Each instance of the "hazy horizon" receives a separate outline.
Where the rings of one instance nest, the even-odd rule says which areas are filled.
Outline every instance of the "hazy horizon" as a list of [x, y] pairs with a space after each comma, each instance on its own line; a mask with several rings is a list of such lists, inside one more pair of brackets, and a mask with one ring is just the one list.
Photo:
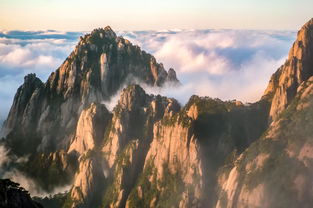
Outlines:
[[183, 0], [154, 1], [150, 0], [134, 0], [132, 1], [124, 0], [109, 2], [97, 0], [93, 0], [86, 2], [82, 0], [70, 0], [66, 1], [56, 0], [41, 1], [37, 0], [21, 1], [23, 0], [2, 0], [0, 10], [0, 28], [10, 30], [45, 30], [50, 29], [72, 31], [89, 31], [95, 28], [109, 25], [116, 30], [150, 30], [173, 29], [177, 28], [186, 29], [204, 29], [208, 28], [225, 29], [259, 29], [264, 30], [268, 29], [283, 30], [297, 30], [302, 24], [310, 19], [313, 11], [313, 2], [308, 0], [303, 0], [297, 1], [291, 0], [263, 1], [259, 0], [255, 1], [241, 0], [236, 1], [198, 0], [193, 1]]

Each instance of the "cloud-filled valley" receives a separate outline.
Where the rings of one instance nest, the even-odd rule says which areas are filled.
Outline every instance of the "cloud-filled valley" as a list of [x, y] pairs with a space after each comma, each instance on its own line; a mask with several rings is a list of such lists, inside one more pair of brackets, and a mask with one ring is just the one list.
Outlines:
[[[237, 30], [173, 30], [171, 31], [138, 31], [134, 32], [122, 31], [117, 33], [128, 39], [156, 57], [157, 61], [163, 63], [166, 69], [171, 67], [175, 69], [178, 77], [183, 85], [178, 89], [165, 88], [158, 93], [177, 98], [183, 105], [193, 93], [203, 96], [217, 97], [223, 99], [237, 99], [246, 102], [252, 102], [258, 100], [262, 94], [272, 73], [282, 64], [288, 55], [288, 51], [296, 35], [294, 31], [259, 31]], [[13, 97], [19, 85], [23, 83], [23, 77], [29, 73], [35, 73], [45, 82], [51, 72], [57, 69], [74, 48], [83, 32], [61, 32], [52, 30], [35, 32], [25, 31], [0, 31], [0, 121], [4, 120], [12, 103]]]

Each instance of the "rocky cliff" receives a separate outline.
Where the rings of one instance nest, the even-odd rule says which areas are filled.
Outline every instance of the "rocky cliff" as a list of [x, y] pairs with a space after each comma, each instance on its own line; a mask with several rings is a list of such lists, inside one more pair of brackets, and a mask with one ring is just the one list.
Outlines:
[[285, 110], [290, 103], [291, 103], [297, 92], [298, 87], [305, 81], [309, 79], [313, 74], [313, 19], [312, 19], [304, 25], [299, 31], [295, 42], [290, 50], [288, 58], [285, 63], [272, 76], [269, 84], [264, 94], [263, 99], [268, 99], [271, 101], [270, 118], [271, 120], [275, 120], [283, 110]]
[[[230, 151], [236, 149], [240, 151], [261, 135], [267, 124], [267, 111], [266, 104], [257, 103], [247, 107], [237, 101], [224, 102], [216, 99], [193, 96], [185, 107], [181, 108], [176, 100], [160, 96], [147, 95], [139, 85], [130, 85], [122, 91], [117, 105], [114, 109], [110, 122], [102, 126], [104, 132], [97, 146], [92, 145], [80, 152], [80, 167], [74, 181], [74, 185], [71, 191], [72, 207], [80, 207], [92, 203], [96, 203], [93, 193], [102, 193], [102, 207], [202, 207], [211, 204], [216, 197], [214, 191], [217, 171]], [[76, 134], [83, 129], [87, 130], [85, 136], [75, 138], [70, 146], [70, 150], [88, 143], [93, 144], [95, 140], [89, 133], [95, 130], [90, 130], [97, 122], [91, 119], [96, 114], [92, 111], [94, 104], [81, 113], [85, 121], [77, 130]], [[93, 183], [101, 184], [101, 188], [91, 189]], [[98, 155], [91, 160], [85, 159], [86, 155]], [[212, 192], [210, 196], [205, 195], [206, 191]], [[98, 195], [96, 199], [100, 200]]]

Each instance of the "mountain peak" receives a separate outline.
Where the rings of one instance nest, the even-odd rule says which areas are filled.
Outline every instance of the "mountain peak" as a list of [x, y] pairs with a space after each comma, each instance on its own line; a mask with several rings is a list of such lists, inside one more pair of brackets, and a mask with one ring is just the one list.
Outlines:
[[27, 74], [24, 78], [24, 82], [30, 82], [36, 79], [37, 78], [35, 73], [29, 73], [31, 74]]
[[111, 27], [109, 25], [105, 27], [104, 26], [104, 30], [109, 31], [113, 31]]
[[115, 39], [117, 37], [115, 32], [114, 32], [110, 26], [105, 26], [107, 27], [101, 28], [96, 29], [91, 32], [91, 36], [97, 35], [101, 37], [99, 38], [110, 38]]
[[313, 18], [311, 18], [308, 22], [303, 25], [302, 29], [307, 28], [311, 28], [312, 30], [313, 24]]
[[80, 46], [85, 45], [93, 44], [100, 47], [108, 43], [113, 43], [111, 42], [116, 41], [117, 36], [110, 26], [106, 26], [105, 28], [99, 28], [95, 29], [90, 33], [80, 37], [80, 41], [78, 45]]
[[[8, 133], [16, 131], [13, 130], [29, 129], [29, 133], [35, 134], [39, 144], [38, 151], [49, 152], [61, 147], [65, 148], [71, 139], [71, 135], [67, 133], [75, 130], [81, 112], [93, 102], [101, 102], [104, 100], [108, 100], [124, 85], [128, 85], [138, 82], [153, 86], [161, 87], [166, 83], [179, 83], [176, 77], [176, 72], [172, 69], [167, 73], [162, 64], [157, 62], [153, 56], [145, 52], [122, 37], [118, 37], [110, 26], [103, 28], [98, 28], [80, 38], [80, 42], [71, 54], [57, 70], [51, 74], [46, 83], [44, 84], [33, 74], [28, 75], [25, 79], [25, 83], [20, 87], [14, 99], [14, 102], [4, 127]], [[144, 102], [138, 98], [142, 93], [137, 85], [128, 95], [125, 101]], [[55, 129], [55, 134], [51, 136], [50, 127]], [[26, 138], [30, 137], [23, 132], [19, 132]]]
[[138, 106], [142, 106], [145, 102], [147, 97], [145, 92], [139, 85], [135, 84], [134, 85], [130, 85], [122, 91], [119, 102], [120, 105], [130, 110], [134, 107]]
[[298, 32], [296, 41], [294, 43], [289, 53], [289, 59], [296, 57], [297, 59], [310, 58], [307, 56], [312, 56], [313, 54], [313, 18], [310, 20], [305, 24], [302, 27]]

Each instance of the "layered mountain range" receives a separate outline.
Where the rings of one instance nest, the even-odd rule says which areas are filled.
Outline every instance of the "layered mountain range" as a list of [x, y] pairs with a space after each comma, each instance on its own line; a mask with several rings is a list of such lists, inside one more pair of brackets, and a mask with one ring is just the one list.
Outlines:
[[[313, 197], [311, 177], [313, 173], [313, 127], [313, 18], [302, 27], [285, 63], [274, 73], [264, 94], [258, 102], [251, 104], [244, 104], [239, 101], [224, 101], [207, 97], [192, 96], [184, 107], [177, 100], [159, 95], [148, 95], [140, 85], [148, 85], [152, 87], [175, 86], [180, 84], [173, 69], [165, 70], [162, 64], [157, 63], [154, 57], [121, 37], [117, 37], [110, 27], [95, 30], [82, 38], [76, 48], [60, 67], [44, 83], [33, 74], [26, 76], [24, 83], [17, 91], [8, 117], [3, 128], [7, 135], [2, 142], [17, 158], [27, 156], [29, 160], [8, 165], [13, 166], [35, 181], [38, 186], [47, 191], [61, 185], [71, 184], [71, 189], [59, 202], [58, 207], [221, 207], [311, 207]], [[103, 103], [120, 91], [118, 103], [111, 112]], [[42, 201], [43, 206], [50, 206]]]

